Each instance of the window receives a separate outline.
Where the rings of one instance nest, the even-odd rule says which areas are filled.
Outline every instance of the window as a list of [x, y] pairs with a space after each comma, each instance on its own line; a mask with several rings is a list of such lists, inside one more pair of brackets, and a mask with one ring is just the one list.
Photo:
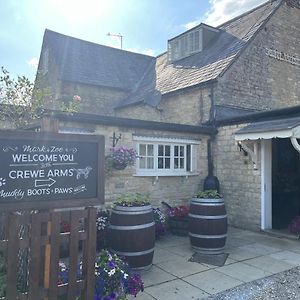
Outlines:
[[134, 140], [137, 140], [137, 150], [139, 158], [137, 159], [136, 168], [136, 175], [141, 176], [184, 176], [196, 174], [197, 168], [196, 162], [197, 160], [197, 150], [199, 141], [170, 138], [164, 138], [146, 137], [134, 136]]

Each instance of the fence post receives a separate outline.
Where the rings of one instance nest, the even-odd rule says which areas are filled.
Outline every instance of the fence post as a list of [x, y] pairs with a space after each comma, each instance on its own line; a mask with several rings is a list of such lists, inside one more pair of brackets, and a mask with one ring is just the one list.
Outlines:
[[17, 259], [19, 248], [19, 239], [18, 235], [19, 233], [18, 226], [19, 224], [18, 215], [10, 213], [9, 218], [8, 225], [8, 234], [7, 259], [7, 276], [6, 281], [7, 279], [6, 299], [17, 299], [17, 264], [18, 260]]
[[94, 300], [95, 282], [95, 269], [96, 247], [96, 208], [91, 207], [87, 208], [88, 215], [87, 219], [88, 221], [87, 228], [87, 238], [86, 243], [84, 248], [83, 267], [83, 274], [85, 275], [85, 279], [86, 285], [85, 283], [84, 298], [86, 300]]

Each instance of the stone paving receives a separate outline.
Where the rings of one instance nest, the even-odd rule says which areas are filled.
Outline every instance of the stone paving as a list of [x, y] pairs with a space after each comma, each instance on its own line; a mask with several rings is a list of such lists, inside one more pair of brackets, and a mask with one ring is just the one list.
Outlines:
[[228, 237], [225, 252], [229, 254], [224, 266], [220, 267], [187, 261], [193, 254], [188, 238], [171, 235], [167, 235], [156, 243], [153, 265], [150, 270], [142, 272], [142, 277], [145, 284], [145, 289], [144, 293], [140, 293], [136, 298], [128, 298], [139, 300], [179, 300], [204, 299], [209, 296], [254, 280], [266, 277], [292, 268], [300, 265], [300, 241], [271, 236], [264, 233], [257, 233], [230, 227], [228, 231]]

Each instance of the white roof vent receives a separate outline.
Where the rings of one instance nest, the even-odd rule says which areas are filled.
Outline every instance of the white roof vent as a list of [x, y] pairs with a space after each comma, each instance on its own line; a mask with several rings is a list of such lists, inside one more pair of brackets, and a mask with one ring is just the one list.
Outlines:
[[168, 61], [171, 62], [176, 61], [189, 56], [195, 53], [202, 51], [209, 43], [218, 34], [219, 30], [205, 24], [201, 23], [201, 24], [183, 33], [178, 36], [168, 40]]

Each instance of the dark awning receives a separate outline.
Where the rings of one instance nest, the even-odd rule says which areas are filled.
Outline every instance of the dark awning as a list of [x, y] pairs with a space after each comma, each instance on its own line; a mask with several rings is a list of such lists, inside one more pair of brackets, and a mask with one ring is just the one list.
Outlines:
[[280, 119], [266, 121], [254, 122], [243, 128], [237, 131], [235, 135], [235, 139], [239, 141], [248, 140], [266, 139], [279, 138], [300, 138], [300, 117], [296, 117], [292, 118]]

